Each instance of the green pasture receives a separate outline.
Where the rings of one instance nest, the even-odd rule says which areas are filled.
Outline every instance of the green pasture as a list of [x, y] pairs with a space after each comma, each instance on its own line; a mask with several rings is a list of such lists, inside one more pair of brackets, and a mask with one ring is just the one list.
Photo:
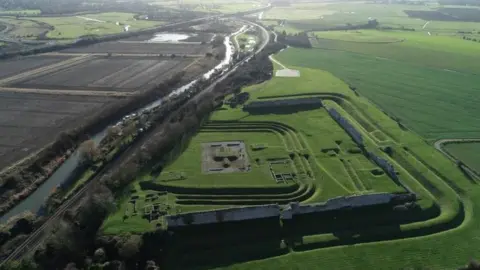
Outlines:
[[[78, 16], [62, 17], [49, 17], [33, 18], [37, 21], [47, 23], [55, 28], [47, 34], [47, 37], [55, 39], [74, 39], [86, 35], [102, 35], [119, 33], [124, 32], [124, 25], [130, 25], [129, 31], [133, 31], [156, 26], [163, 23], [156, 21], [136, 20], [133, 16], [135, 15], [131, 13], [108, 12], [110, 13], [87, 14]], [[118, 21], [120, 25], [116, 25]]]
[[[396, 4], [392, 5], [384, 4], [367, 4], [360, 2], [344, 2], [342, 3], [297, 3], [284, 7], [274, 7], [265, 13], [263, 18], [265, 25], [274, 25], [276, 31], [282, 32], [284, 30], [288, 33], [297, 33], [303, 31], [311, 31], [327, 29], [335, 26], [366, 24], [369, 18], [375, 19], [380, 23], [379, 27], [407, 28], [426, 36], [454, 36], [461, 39], [464, 34], [459, 32], [472, 32], [475, 37], [480, 29], [480, 23], [476, 22], [467, 22], [427, 21], [420, 19], [408, 17], [404, 10], [436, 10], [438, 7], [434, 5], [406, 5]], [[277, 26], [278, 20], [285, 20], [283, 26]]]
[[291, 27], [304, 30], [309, 30], [322, 29], [334, 26], [350, 24], [366, 24], [369, 18], [377, 19], [381, 26], [401, 27], [421, 29], [426, 21], [410, 18], [402, 11], [406, 9], [417, 9], [422, 10], [430, 8], [423, 6], [401, 5], [373, 4], [367, 4], [359, 2], [345, 2], [343, 3], [298, 3], [285, 7], [275, 7], [265, 13], [264, 19], [285, 19]]
[[473, 98], [478, 90], [480, 81], [476, 73], [480, 67], [479, 62], [472, 59], [479, 59], [480, 48], [462, 40], [453, 39], [448, 43], [448, 37], [434, 37], [434, 41], [443, 42], [446, 46], [434, 47], [436, 43], [430, 43], [432, 49], [427, 49], [427, 41], [422, 37], [418, 37], [414, 34], [406, 35], [394, 32], [386, 35], [388, 37], [406, 37], [406, 41], [400, 43], [384, 44], [371, 44], [319, 39], [317, 48], [309, 50], [297, 49], [289, 49], [278, 55], [277, 59], [284, 63], [292, 63], [292, 65], [327, 70], [356, 88], [358, 92], [367, 97], [381, 108], [424, 137], [428, 140], [434, 140], [442, 138], [465, 138], [480, 130], [480, 123], [477, 117], [478, 111], [477, 100]]
[[446, 151], [447, 151], [456, 158], [462, 161], [467, 165], [478, 172], [480, 172], [480, 143], [453, 143], [451, 144], [446, 144], [444, 147]]

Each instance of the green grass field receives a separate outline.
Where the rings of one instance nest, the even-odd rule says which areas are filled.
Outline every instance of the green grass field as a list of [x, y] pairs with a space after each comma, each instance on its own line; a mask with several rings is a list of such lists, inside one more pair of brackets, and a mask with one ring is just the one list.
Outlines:
[[365, 43], [388, 43], [401, 42], [405, 40], [400, 37], [396, 37], [393, 35], [386, 35], [380, 31], [372, 30], [352, 30], [350, 31], [325, 31], [313, 32], [313, 35], [318, 38], [323, 39], [329, 39], [334, 40], [354, 42]]
[[[129, 31], [134, 31], [163, 24], [161, 23], [163, 22], [139, 20], [134, 19], [134, 14], [130, 13], [125, 13], [111, 12], [109, 13], [87, 14], [79, 16], [63, 17], [49, 17], [33, 18], [34, 20], [46, 23], [54, 27], [53, 31], [48, 32], [47, 37], [55, 39], [74, 39], [86, 35], [102, 35], [119, 33], [124, 32], [124, 25], [130, 25]], [[118, 21], [120, 25], [116, 25]]]
[[[293, 65], [327, 70], [357, 88], [358, 92], [364, 95], [384, 110], [395, 117], [428, 140], [434, 140], [444, 138], [470, 137], [476, 132], [480, 131], [480, 123], [477, 118], [478, 110], [476, 99], [472, 98], [479, 89], [480, 80], [476, 74], [480, 67], [475, 59], [479, 59], [480, 47], [475, 43], [447, 37], [427, 37], [414, 33], [372, 31], [375, 37], [384, 35], [384, 38], [405, 38], [406, 41], [388, 44], [382, 44], [355, 42], [326, 39], [319, 39], [314, 50], [291, 49], [277, 56], [279, 60]], [[435, 44], [445, 44], [437, 48]]]
[[457, 143], [455, 144], [446, 144], [444, 147], [448, 152], [458, 159], [461, 160], [470, 167], [480, 173], [480, 143]]

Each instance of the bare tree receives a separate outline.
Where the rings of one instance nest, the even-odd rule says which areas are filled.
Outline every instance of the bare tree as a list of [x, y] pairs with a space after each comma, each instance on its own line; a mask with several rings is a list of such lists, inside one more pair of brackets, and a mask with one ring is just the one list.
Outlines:
[[81, 162], [85, 163], [92, 162], [98, 157], [99, 152], [97, 147], [94, 141], [92, 140], [87, 140], [80, 145], [79, 150], [79, 151]]

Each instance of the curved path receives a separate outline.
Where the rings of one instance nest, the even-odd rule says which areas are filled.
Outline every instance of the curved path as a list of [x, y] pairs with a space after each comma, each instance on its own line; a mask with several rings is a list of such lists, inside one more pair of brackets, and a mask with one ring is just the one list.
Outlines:
[[[454, 162], [457, 163], [458, 159], [448, 152], [444, 147], [446, 144], [457, 143], [480, 143], [480, 137], [479, 139], [475, 138], [471, 138], [469, 139], [443, 139], [439, 140], [434, 143], [434, 147], [448, 158]], [[466, 170], [472, 175], [479, 179], [480, 179], [480, 175], [479, 175], [467, 165], [463, 164], [464, 169]]]
[[452, 160], [456, 161], [457, 159], [442, 147], [444, 147], [444, 145], [454, 143], [471, 143], [480, 142], [480, 139], [476, 139], [474, 138], [472, 139], [443, 139], [439, 140], [434, 143], [434, 147], [439, 151]]

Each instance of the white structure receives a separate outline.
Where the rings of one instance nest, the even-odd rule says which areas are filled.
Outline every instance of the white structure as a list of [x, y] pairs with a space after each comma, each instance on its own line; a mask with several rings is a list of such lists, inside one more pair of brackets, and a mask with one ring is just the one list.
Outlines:
[[275, 76], [278, 77], [300, 77], [300, 71], [298, 70], [286, 69], [283, 69], [276, 71]]

